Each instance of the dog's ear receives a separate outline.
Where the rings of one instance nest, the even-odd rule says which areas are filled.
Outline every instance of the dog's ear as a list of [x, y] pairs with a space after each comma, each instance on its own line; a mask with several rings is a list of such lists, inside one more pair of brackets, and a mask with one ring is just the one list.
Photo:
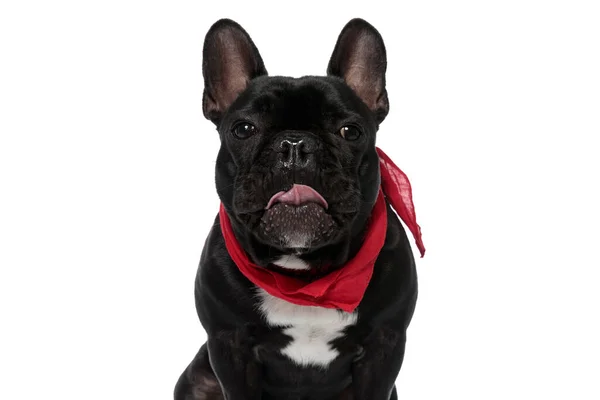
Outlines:
[[205, 86], [203, 97], [203, 110], [205, 117], [217, 124], [223, 114], [241, 92], [245, 90], [249, 81], [259, 76], [267, 74], [261, 57], [256, 47], [247, 33], [240, 25], [230, 19], [221, 19], [212, 26], [206, 35], [203, 50], [203, 73]]
[[339, 36], [328, 66], [326, 74], [341, 77], [374, 113], [378, 122], [383, 121], [389, 110], [389, 104], [385, 84], [385, 75], [387, 63], [386, 58], [386, 52], [382, 37], [376, 29], [366, 21], [357, 18], [352, 20], [344, 27]]

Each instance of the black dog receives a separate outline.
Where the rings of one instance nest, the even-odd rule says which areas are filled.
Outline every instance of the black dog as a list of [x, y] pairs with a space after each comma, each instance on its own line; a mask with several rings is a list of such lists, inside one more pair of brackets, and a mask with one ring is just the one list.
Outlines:
[[[410, 244], [400, 221], [379, 189], [383, 178], [375, 142], [377, 129], [388, 113], [388, 99], [385, 87], [386, 53], [380, 33], [364, 20], [354, 19], [341, 32], [324, 77], [268, 77], [260, 55], [247, 33], [232, 20], [220, 20], [208, 31], [203, 49], [204, 115], [216, 125], [222, 142], [216, 165], [216, 187], [223, 207], [205, 243], [195, 286], [196, 308], [209, 338], [182, 375], [175, 388], [175, 400], [326, 399], [383, 400], [396, 399], [395, 382], [403, 360], [406, 332], [414, 311], [417, 295], [417, 278]], [[333, 275], [347, 279], [341, 284], [342, 301], [328, 291], [312, 297], [287, 293], [286, 297], [253, 280], [280, 278], [273, 286], [290, 283], [301, 286], [328, 280]], [[370, 229], [379, 200], [382, 219], [381, 242], [373, 259], [356, 267], [370, 272], [349, 277], [342, 275], [352, 259], [360, 258], [367, 238], [378, 234], [377, 228]], [[356, 307], [345, 296], [355, 283], [357, 287], [365, 282]]]

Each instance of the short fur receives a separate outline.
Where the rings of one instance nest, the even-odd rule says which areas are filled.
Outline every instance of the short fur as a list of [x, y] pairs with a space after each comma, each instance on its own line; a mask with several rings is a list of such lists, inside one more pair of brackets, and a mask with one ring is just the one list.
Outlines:
[[[236, 22], [221, 19], [211, 27], [205, 39], [203, 69], [205, 84], [203, 103], [204, 115], [216, 125], [221, 141], [216, 167], [216, 189], [229, 217], [237, 239], [254, 263], [270, 269], [275, 264], [285, 274], [285, 259], [294, 260], [289, 274], [302, 274], [305, 267], [309, 268], [313, 279], [343, 266], [359, 249], [379, 188], [379, 166], [375, 146], [376, 132], [390, 109], [385, 85], [386, 57], [383, 41], [377, 30], [364, 20], [354, 19], [345, 26], [338, 39], [329, 63], [327, 76], [294, 78], [269, 76], [258, 51], [247, 33]], [[325, 399], [387, 400], [396, 398], [395, 383], [403, 360], [407, 329], [413, 314], [417, 298], [417, 277], [410, 243], [396, 214], [388, 205], [387, 237], [374, 267], [374, 272], [363, 300], [352, 315], [329, 309], [306, 309], [269, 296], [243, 276], [228, 254], [217, 218], [205, 243], [195, 285], [196, 309], [209, 338], [179, 379], [175, 389], [175, 400]], [[264, 207], [276, 192], [289, 189], [293, 183], [311, 186], [327, 200], [328, 209], [312, 204], [296, 208], [281, 205], [276, 216]], [[339, 133], [344, 126], [356, 127], [360, 135], [348, 139]], [[288, 243], [290, 236], [304, 238], [302, 246]], [[302, 207], [308, 218], [297, 224], [298, 210]]]

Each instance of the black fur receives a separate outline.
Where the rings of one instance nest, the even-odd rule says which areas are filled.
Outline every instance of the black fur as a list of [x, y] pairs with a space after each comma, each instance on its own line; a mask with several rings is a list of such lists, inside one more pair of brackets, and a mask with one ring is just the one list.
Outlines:
[[[216, 168], [216, 188], [230, 218], [236, 237], [254, 262], [267, 268], [272, 261], [284, 254], [295, 254], [319, 274], [340, 267], [357, 252], [379, 189], [379, 168], [375, 145], [376, 133], [389, 108], [385, 82], [386, 60], [383, 42], [378, 32], [364, 20], [356, 19], [349, 22], [340, 35], [329, 64], [327, 76], [297, 78], [269, 77], [254, 43], [239, 25], [229, 20], [218, 21], [209, 31], [205, 40], [203, 70], [205, 81], [203, 105], [205, 116], [217, 125], [221, 141]], [[175, 400], [225, 399], [234, 400], [259, 399], [331, 399], [386, 400], [396, 398], [394, 383], [402, 364], [407, 328], [412, 317], [417, 297], [417, 278], [410, 244], [396, 214], [388, 206], [388, 226], [385, 244], [377, 260], [372, 280], [358, 309], [358, 322], [330, 344], [341, 354], [326, 368], [298, 366], [279, 352], [291, 340], [278, 328], [268, 327], [258, 309], [254, 286], [241, 273], [228, 255], [217, 217], [205, 244], [195, 286], [196, 308], [209, 338], [177, 382]], [[316, 222], [302, 225], [308, 238], [305, 246], [292, 248], [286, 241], [295, 212], [281, 210], [284, 217], [266, 218], [265, 206], [273, 194], [290, 188], [292, 184], [307, 184], [323, 195], [329, 205], [327, 211], [317, 205], [305, 210]], [[348, 141], [339, 133], [342, 126], [355, 126], [362, 134]], [[254, 125], [251, 135], [240, 136], [235, 129], [241, 123]], [[287, 140], [301, 143], [294, 153], [281, 144]]]

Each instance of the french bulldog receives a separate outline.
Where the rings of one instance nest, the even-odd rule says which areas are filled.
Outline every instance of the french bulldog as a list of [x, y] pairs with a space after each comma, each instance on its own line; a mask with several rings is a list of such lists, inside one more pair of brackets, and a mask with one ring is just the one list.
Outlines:
[[[203, 46], [203, 115], [216, 125], [221, 144], [216, 163], [216, 187], [222, 208], [205, 242], [195, 283], [196, 309], [208, 338], [175, 385], [175, 400], [293, 400], [388, 400], [397, 398], [395, 383], [403, 361], [407, 331], [417, 301], [417, 276], [412, 248], [400, 220], [381, 191], [382, 174], [375, 136], [389, 109], [385, 75], [387, 63], [385, 45], [377, 29], [362, 19], [352, 19], [341, 31], [324, 76], [287, 77], [269, 76], [257, 48], [245, 30], [234, 21], [222, 18], [209, 29]], [[364, 256], [367, 241], [374, 236], [382, 238], [374, 256]], [[380, 221], [372, 228], [376, 208]]]

